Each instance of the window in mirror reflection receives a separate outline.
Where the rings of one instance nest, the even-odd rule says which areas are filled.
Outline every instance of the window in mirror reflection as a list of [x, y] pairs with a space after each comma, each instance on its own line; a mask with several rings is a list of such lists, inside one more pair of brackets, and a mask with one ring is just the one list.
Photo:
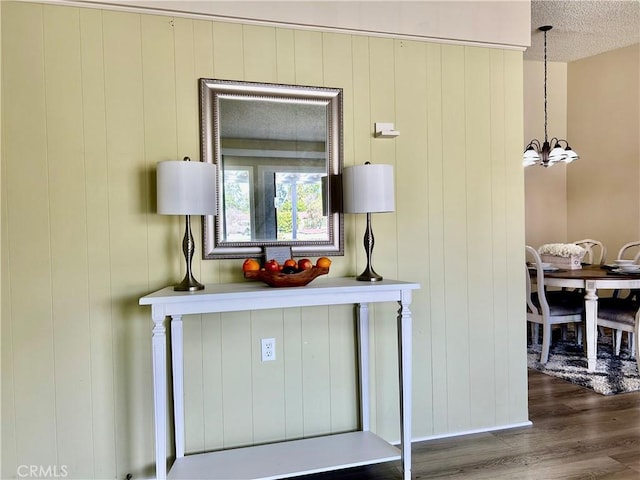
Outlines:
[[327, 210], [323, 208], [322, 181], [322, 174], [317, 174], [286, 172], [275, 173], [277, 240], [324, 240], [327, 236], [327, 218], [322, 212]]
[[222, 155], [225, 167], [222, 171], [223, 200], [226, 213], [222, 226], [224, 240], [228, 242], [249, 241], [264, 239], [283, 241], [300, 240], [325, 240], [328, 236], [327, 200], [322, 185], [326, 179], [324, 159], [316, 165], [309, 164], [302, 168], [286, 159], [237, 157]]

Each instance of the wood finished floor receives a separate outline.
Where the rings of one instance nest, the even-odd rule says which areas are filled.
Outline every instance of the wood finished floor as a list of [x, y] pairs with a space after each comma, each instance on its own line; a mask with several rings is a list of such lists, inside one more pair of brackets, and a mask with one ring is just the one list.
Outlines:
[[[608, 396], [603, 396], [541, 373], [529, 371], [529, 410], [532, 427], [417, 443], [413, 444], [413, 479], [471, 479], [502, 480], [537, 479], [543, 480], [562, 479], [589, 479], [640, 480], [640, 392]], [[364, 467], [303, 477], [307, 480], [400, 480], [399, 462]]]

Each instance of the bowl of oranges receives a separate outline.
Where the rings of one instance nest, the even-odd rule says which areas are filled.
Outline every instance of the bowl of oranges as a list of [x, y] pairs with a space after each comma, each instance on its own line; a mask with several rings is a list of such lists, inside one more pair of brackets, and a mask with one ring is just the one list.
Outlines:
[[250, 258], [245, 260], [242, 266], [244, 277], [248, 279], [252, 279], [261, 281], [272, 287], [290, 287], [305, 286], [317, 277], [328, 273], [331, 261], [328, 257], [321, 257], [316, 260], [315, 264], [310, 259], [304, 258], [299, 260], [289, 259], [281, 263], [273, 259], [266, 261], [263, 267], [256, 259]]

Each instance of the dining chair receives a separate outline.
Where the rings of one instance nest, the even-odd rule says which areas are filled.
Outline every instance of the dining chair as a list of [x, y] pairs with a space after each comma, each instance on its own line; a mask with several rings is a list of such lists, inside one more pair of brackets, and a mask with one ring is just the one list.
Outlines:
[[572, 243], [580, 246], [587, 251], [583, 260], [586, 263], [598, 265], [602, 265], [606, 262], [607, 250], [604, 244], [598, 240], [590, 239], [584, 239], [576, 241], [572, 242]]
[[531, 326], [532, 343], [537, 344], [538, 340], [539, 326], [542, 325], [542, 345], [540, 363], [546, 364], [548, 360], [551, 340], [551, 329], [553, 325], [565, 325], [571, 323], [576, 325], [577, 343], [582, 343], [582, 324], [584, 312], [584, 297], [579, 293], [568, 291], [547, 291], [545, 287], [544, 274], [541, 259], [535, 248], [527, 245], [525, 249], [526, 257], [530, 262], [526, 267], [526, 294], [527, 320]]
[[634, 301], [617, 298], [599, 299], [597, 322], [598, 326], [611, 328], [615, 333], [615, 337], [613, 343], [614, 354], [619, 357], [622, 336], [622, 332], [628, 332], [630, 338], [634, 340], [629, 342], [630, 357], [635, 357], [639, 372], [640, 374], [640, 343], [639, 339], [640, 325], [640, 304]]
[[634, 260], [634, 263], [637, 263], [640, 258], [640, 241], [634, 241], [625, 244], [621, 247], [616, 258], [617, 259], [629, 258]]
[[[640, 257], [640, 241], [632, 241], [623, 245], [618, 252], [616, 259], [633, 259], [635, 264], [639, 263]], [[622, 331], [616, 331], [614, 337], [614, 344], [616, 348], [616, 354], [619, 355], [622, 333]], [[625, 298], [629, 300], [635, 300], [636, 302], [640, 300], [640, 290], [630, 290]], [[630, 350], [634, 353], [634, 337], [632, 332], [628, 332], [628, 342]], [[612, 296], [616, 298], [620, 297], [620, 292], [616, 290]]]

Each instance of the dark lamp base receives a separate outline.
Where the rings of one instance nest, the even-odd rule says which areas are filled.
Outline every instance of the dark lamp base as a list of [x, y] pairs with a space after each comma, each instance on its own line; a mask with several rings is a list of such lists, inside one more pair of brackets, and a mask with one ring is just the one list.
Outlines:
[[364, 281], [375, 282], [383, 280], [383, 277], [377, 274], [372, 268], [368, 267], [365, 271], [363, 271], [360, 275], [356, 277], [356, 280], [360, 281]]
[[206, 287], [197, 281], [194, 277], [187, 274], [183, 280], [178, 284], [174, 286], [174, 291], [195, 291], [202, 290]]

